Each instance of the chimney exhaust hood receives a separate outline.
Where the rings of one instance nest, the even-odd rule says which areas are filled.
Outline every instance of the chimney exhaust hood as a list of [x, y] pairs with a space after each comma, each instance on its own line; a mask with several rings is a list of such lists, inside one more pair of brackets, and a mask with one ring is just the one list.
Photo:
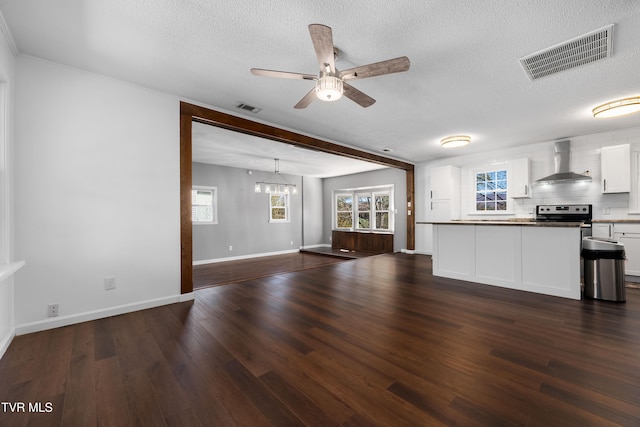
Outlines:
[[536, 182], [548, 184], [561, 183], [584, 182], [593, 180], [590, 176], [575, 173], [570, 171], [571, 156], [570, 143], [569, 139], [555, 142], [555, 173], [546, 177], [537, 180]]

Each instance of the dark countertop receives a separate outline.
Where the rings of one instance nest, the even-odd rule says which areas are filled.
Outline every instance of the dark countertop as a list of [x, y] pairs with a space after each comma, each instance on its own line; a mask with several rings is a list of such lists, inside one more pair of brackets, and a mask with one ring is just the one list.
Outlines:
[[582, 224], [582, 222], [566, 222], [544, 221], [537, 221], [530, 219], [513, 219], [511, 220], [456, 220], [444, 221], [422, 222], [417, 222], [416, 224], [450, 225], [478, 225], [521, 226], [550, 227], [579, 228]]
[[636, 219], [594, 219], [593, 218], [592, 223], [640, 223], [640, 218]]

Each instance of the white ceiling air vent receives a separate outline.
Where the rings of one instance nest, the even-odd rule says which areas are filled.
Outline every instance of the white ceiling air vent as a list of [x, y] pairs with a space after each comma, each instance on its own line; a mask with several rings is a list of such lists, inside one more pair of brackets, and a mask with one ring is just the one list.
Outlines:
[[580, 66], [609, 57], [612, 53], [613, 24], [543, 50], [532, 54], [520, 59], [521, 64], [530, 80], [534, 80], [569, 69]]
[[236, 108], [240, 109], [254, 113], [257, 113], [261, 111], [261, 108], [260, 108], [253, 106], [241, 102], [236, 105]]

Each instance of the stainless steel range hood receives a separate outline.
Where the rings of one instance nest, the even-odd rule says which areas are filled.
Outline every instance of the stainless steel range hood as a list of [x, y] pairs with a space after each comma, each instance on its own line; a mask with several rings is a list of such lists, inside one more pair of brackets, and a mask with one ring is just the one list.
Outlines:
[[555, 173], [546, 177], [537, 180], [536, 182], [541, 183], [553, 184], [554, 183], [565, 183], [591, 181], [591, 177], [586, 175], [575, 173], [570, 171], [571, 156], [570, 143], [569, 139], [562, 141], [555, 142]]

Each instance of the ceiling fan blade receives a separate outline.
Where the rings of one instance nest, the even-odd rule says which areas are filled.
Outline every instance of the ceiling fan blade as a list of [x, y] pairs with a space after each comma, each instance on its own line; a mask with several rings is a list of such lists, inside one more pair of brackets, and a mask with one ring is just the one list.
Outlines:
[[316, 91], [315, 86], [311, 91], [306, 94], [294, 107], [296, 109], [302, 109], [307, 107], [316, 97]]
[[309, 29], [311, 37], [317, 57], [321, 72], [322, 71], [327, 71], [326, 67], [329, 67], [329, 73], [335, 73], [334, 50], [332, 32], [331, 28], [327, 26], [319, 24], [310, 24]]
[[281, 71], [269, 70], [264, 69], [252, 68], [251, 73], [255, 75], [279, 78], [295, 79], [312, 80], [316, 80], [317, 76], [309, 74], [297, 73]]
[[405, 56], [401, 57], [375, 63], [361, 66], [342, 71], [341, 76], [343, 80], [359, 79], [394, 73], [406, 71], [410, 68], [410, 60]]
[[347, 83], [343, 81], [343, 95], [347, 97], [361, 106], [365, 108], [371, 106], [377, 101]]

